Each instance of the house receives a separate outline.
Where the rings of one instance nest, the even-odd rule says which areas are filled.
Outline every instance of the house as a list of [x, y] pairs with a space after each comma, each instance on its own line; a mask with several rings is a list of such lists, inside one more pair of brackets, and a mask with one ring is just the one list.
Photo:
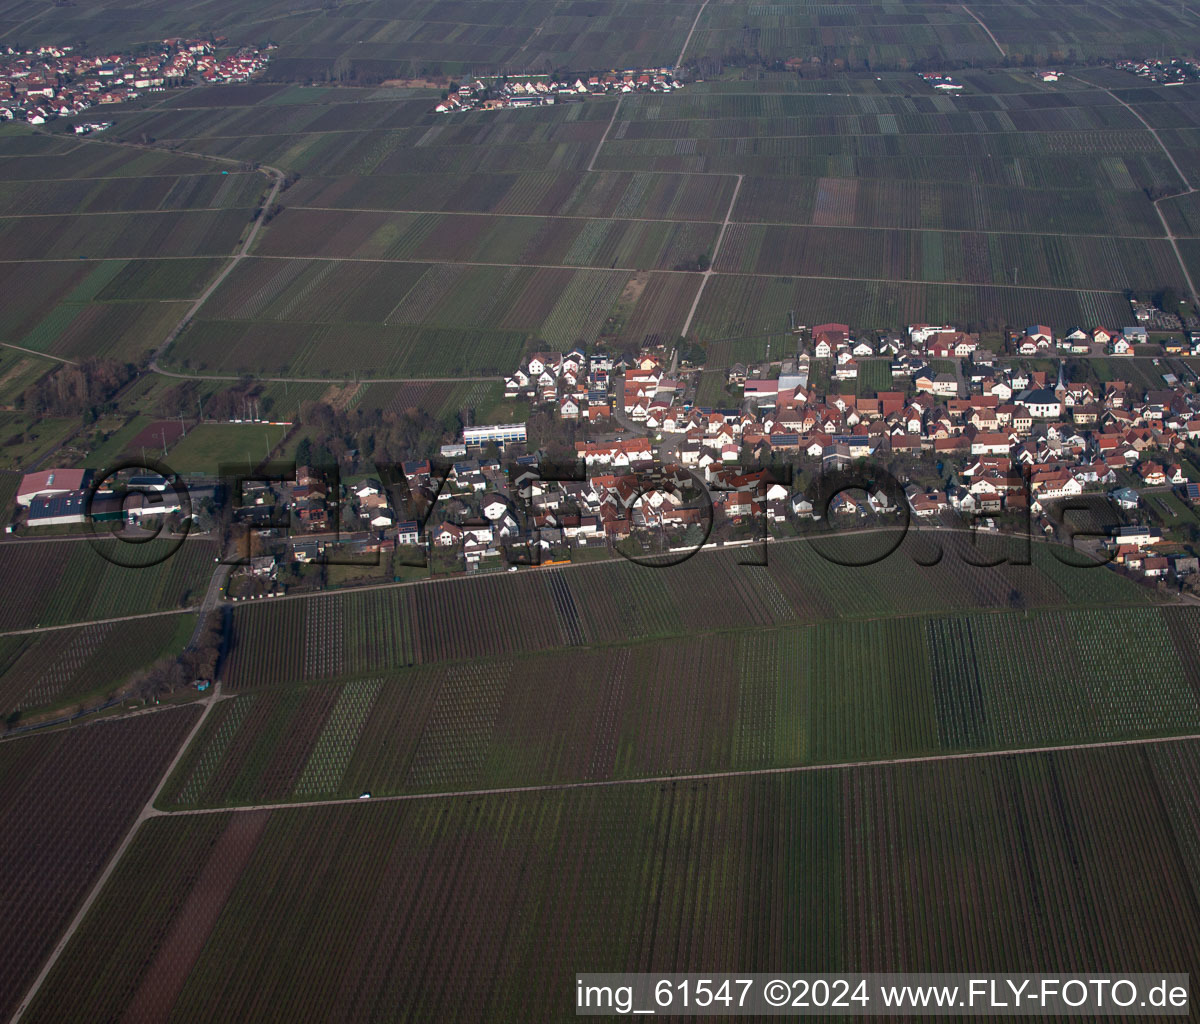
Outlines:
[[1019, 401], [1032, 417], [1036, 419], [1058, 419], [1062, 414], [1062, 403], [1054, 389], [1043, 388], [1034, 390], [1028, 390], [1021, 395]]
[[166, 493], [153, 491], [147, 492], [139, 491], [127, 493], [122, 504], [128, 517], [140, 521], [144, 518], [168, 514], [181, 511], [181, 504], [179, 498], [174, 492]]
[[1161, 539], [1161, 534], [1159, 530], [1144, 526], [1117, 527], [1112, 533], [1112, 544], [1118, 548], [1128, 546], [1140, 548], [1158, 543]]
[[397, 525], [396, 542], [399, 545], [408, 545], [413, 546], [419, 544], [419, 524], [415, 521], [405, 521]]
[[443, 523], [434, 532], [432, 539], [434, 545], [440, 547], [452, 547], [461, 543], [463, 538], [463, 530], [454, 523]]
[[1146, 557], [1143, 562], [1142, 569], [1145, 576], [1152, 578], [1160, 578], [1166, 576], [1168, 569], [1168, 560], [1164, 557]]
[[480, 508], [484, 518], [491, 522], [499, 520], [508, 514], [510, 507], [508, 501], [498, 494], [493, 494], [482, 501]]
[[1119, 488], [1111, 492], [1110, 496], [1120, 509], [1128, 511], [1134, 510], [1138, 508], [1140, 501], [1140, 496], [1138, 492], [1131, 488], [1126, 487]]
[[812, 501], [807, 498], [802, 494], [796, 494], [791, 501], [792, 512], [796, 515], [802, 517], [813, 517], [814, 513], [814, 506]]
[[1166, 474], [1162, 466], [1152, 460], [1144, 463], [1140, 463], [1137, 468], [1140, 475], [1147, 486], [1164, 486], [1167, 482]]
[[1181, 577], [1195, 573], [1200, 572], [1200, 559], [1194, 556], [1176, 555], [1171, 558], [1171, 563], [1172, 569], [1177, 577]]

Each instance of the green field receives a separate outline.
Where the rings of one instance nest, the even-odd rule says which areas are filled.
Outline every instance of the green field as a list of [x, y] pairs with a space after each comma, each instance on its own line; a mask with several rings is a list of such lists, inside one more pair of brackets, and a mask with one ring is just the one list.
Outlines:
[[169, 450], [166, 461], [175, 473], [215, 475], [224, 466], [252, 469], [268, 458], [287, 433], [288, 427], [269, 424], [202, 423], [194, 427]]
[[[571, 1019], [576, 971], [1200, 972], [1200, 608], [1174, 597], [1174, 586], [1075, 563], [1051, 544], [967, 533], [946, 518], [914, 525], [896, 551], [878, 522], [780, 527], [763, 546], [715, 544], [677, 566], [650, 568], [591, 549], [577, 563], [466, 575], [426, 570], [386, 551], [371, 564], [282, 570], [281, 597], [221, 605], [217, 687], [159, 695], [190, 707], [113, 708], [0, 741], [0, 1014], [10, 1016], [49, 966], [21, 1021], [538, 1021]], [[0, 6], [0, 42], [14, 62], [30, 47], [60, 44], [94, 56], [173, 37], [214, 40], [220, 53], [272, 43], [262, 81], [155, 89], [101, 109], [110, 129], [76, 137], [70, 119], [0, 125], [0, 517], [7, 522], [21, 471], [111, 463], [158, 432], [151, 424], [201, 421], [159, 458], [178, 474], [247, 473], [300, 443], [398, 459], [462, 426], [526, 418], [501, 383], [531, 351], [676, 349], [681, 333], [706, 352], [694, 404], [736, 410], [727, 367], [790, 358], [797, 324], [848, 323], [854, 333], [948, 322], [997, 344], [1014, 325], [1119, 327], [1130, 322], [1129, 294], [1187, 293], [1200, 267], [1200, 84], [1160, 87], [1098, 59], [1187, 56], [1200, 11], [1174, 0], [794, 3], [481, 0], [164, 4], [162, 0], [14, 3]], [[0, 714], [11, 728], [112, 699], [136, 673], [185, 651], [218, 562], [218, 540], [88, 543], [67, 526], [0, 542]], [[599, 74], [610, 69], [677, 68], [686, 87], [566, 97], [536, 108], [434, 113], [453, 82]], [[1130, 410], [1179, 360], [1070, 361], [1071, 375], [1131, 381]], [[832, 359], [812, 363], [811, 396], [892, 390], [890, 359], [865, 358], [855, 382], [832, 381]], [[1190, 545], [1194, 512], [1167, 493], [1149, 495], [1139, 515]], [[54, 416], [34, 413], [25, 394], [56, 366]], [[116, 849], [124, 850], [72, 936], [63, 934]], [[551, 440], [540, 416], [532, 431], [548, 446], [599, 428], [560, 424]], [[951, 68], [961, 91], [941, 91], [918, 72]], [[224, 422], [253, 406], [274, 424]], [[912, 475], [949, 476], [934, 453]], [[321, 400], [345, 416], [329, 431]]]
[[[1200, 701], [1191, 685], [1190, 647], [1178, 648], [1173, 637], [1200, 627], [1196, 610], [1146, 607], [1038, 613], [1000, 611], [739, 630], [721, 635], [506, 658], [378, 673], [381, 657], [355, 682], [253, 690], [221, 704], [163, 793], [166, 807], [216, 806], [292, 800], [563, 783], [834, 763], [1190, 733], [1200, 729]], [[304, 602], [307, 631], [337, 663], [344, 642], [336, 632], [321, 634], [331, 608], [343, 622], [355, 607], [322, 598], [323, 610], [314, 619], [315, 602]]]

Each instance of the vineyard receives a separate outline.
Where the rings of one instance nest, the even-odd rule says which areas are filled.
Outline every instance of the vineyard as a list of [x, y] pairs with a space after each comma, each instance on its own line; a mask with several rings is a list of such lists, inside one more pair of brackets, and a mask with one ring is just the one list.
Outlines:
[[[560, 648], [800, 622], [866, 619], [898, 615], [950, 613], [966, 609], [1094, 607], [1104, 609], [1147, 604], [1153, 593], [1102, 567], [1080, 568], [1064, 564], [1048, 546], [994, 538], [991, 547], [975, 549], [966, 535], [911, 533], [896, 552], [875, 565], [838, 564], [870, 552], [839, 536], [770, 545], [764, 567], [761, 553], [747, 549], [705, 550], [680, 564], [658, 570], [621, 559], [547, 570], [288, 600], [236, 608], [226, 679], [235, 689], [347, 676], [363, 676], [386, 669]], [[889, 533], [872, 535], [881, 555], [895, 542]], [[989, 569], [970, 564], [995, 556], [1009, 560]]]
[[[739, 175], [744, 177], [716, 265], [691, 328], [699, 340], [748, 357], [797, 310], [806, 322], [829, 320], [880, 330], [932, 320], [996, 328], [1015, 323], [1120, 323], [1126, 314], [1125, 291], [1186, 284], [1147, 192], [1178, 187], [1177, 174], [1144, 124], [1112, 96], [1078, 82], [1052, 91], [1016, 71], [975, 75], [962, 95], [942, 96], [909, 75], [846, 76], [826, 91], [795, 77], [697, 83], [676, 94], [626, 94], [610, 126], [613, 100], [434, 119], [425, 100], [385, 89], [349, 103], [314, 90], [282, 100], [273, 86], [245, 90], [243, 102], [139, 112], [122, 129], [128, 139], [148, 131], [216, 155], [277, 164], [301, 173], [282, 210], [257, 237], [254, 257], [241, 263], [167, 355], [173, 369], [232, 374], [443, 377], [504, 374], [529, 344], [670, 344], [686, 320], [700, 279], [687, 271], [709, 256]], [[15, 342], [43, 348], [71, 325], [80, 336], [51, 351], [82, 353], [89, 339], [129, 333], [126, 324], [93, 324], [75, 305], [50, 303], [31, 324], [25, 316]], [[166, 188], [159, 217], [181, 216], [166, 207], [186, 199], [190, 216], [222, 216], [211, 208], [243, 194], [240, 182], [215, 188], [206, 175], [179, 173]], [[1186, 161], [1186, 100], [1156, 96], [1140, 105]], [[730, 11], [712, 10], [696, 28], [694, 46], [724, 38]], [[943, 22], [936, 25], [964, 46], [979, 33], [975, 20]], [[620, 296], [632, 274], [650, 277], [628, 308]], [[753, 29], [773, 46], [799, 29]], [[1184, 238], [1184, 257], [1194, 262], [1194, 242]], [[1185, 229], [1186, 203], [1173, 216]], [[928, 29], [914, 22], [898, 35]]]
[[[288, 630], [310, 654], [291, 662], [295, 680], [328, 677], [321, 683], [284, 686], [289, 676], [260, 677], [240, 668], [231, 683], [240, 696], [220, 703], [164, 793], [164, 807], [179, 808], [480, 788], [489, 788], [911, 757], [949, 751], [1014, 748], [1185, 734], [1200, 730], [1200, 686], [1193, 668], [1200, 617], [1195, 609], [1142, 607], [863, 618], [784, 626], [789, 605], [764, 568], [758, 570], [762, 610], [742, 624], [706, 625], [685, 612], [604, 633], [603, 616], [579, 616], [575, 635], [566, 630], [560, 605], [555, 649], [538, 651], [510, 643], [472, 649], [468, 660], [380, 671], [386, 658], [353, 664], [341, 647], [353, 606], [342, 596], [286, 603], [310, 608]], [[631, 643], [626, 636], [673, 633], [671, 637]], [[617, 586], [612, 599], [624, 607], [633, 592]], [[262, 665], [283, 657], [280, 651], [256, 651]], [[665, 594], [657, 604], [679, 604], [678, 594]]]
[[[165, 560], [145, 567], [124, 567], [111, 563], [87, 541], [68, 541], [11, 545], [0, 566], [0, 575], [5, 594], [20, 596], [6, 602], [0, 610], [0, 631], [178, 609], [200, 603], [211, 572], [217, 546], [206, 540], [189, 540], [183, 543], [157, 540], [139, 544], [135, 555], [142, 561], [161, 555]], [[97, 540], [97, 544], [125, 547], [119, 541]]]
[[[147, 823], [30, 1010], [33, 1021], [119, 1016], [158, 993], [163, 1013], [190, 1019], [319, 1020], [341, 1011], [356, 1017], [399, 1014], [410, 1019], [556, 1019], [568, 1008], [579, 963], [602, 962], [613, 970], [698, 971], [718, 962], [766, 972], [800, 962], [813, 971], [1008, 969], [1187, 972], [1199, 957], [1200, 914], [1189, 894], [1200, 872], [1200, 804], [1187, 782], [1200, 768], [1199, 745], [1176, 741], [1134, 749], [1095, 750], [657, 785], [275, 811], [160, 818]], [[168, 974], [157, 949], [188, 949]]]
[[4, 892], [5, 912], [0, 915], [0, 942], [6, 953], [0, 960], [0, 1013], [9, 1016], [112, 851], [133, 822], [173, 754], [199, 716], [198, 708], [185, 708], [0, 743], [0, 825], [4, 854], [0, 861], [0, 888]]
[[147, 667], [161, 657], [180, 653], [190, 638], [195, 625], [195, 615], [176, 615], [97, 624], [56, 631], [0, 638], [0, 715], [6, 716], [18, 709], [25, 715], [40, 708], [63, 705], [93, 694], [102, 694], [117, 686], [138, 670]]

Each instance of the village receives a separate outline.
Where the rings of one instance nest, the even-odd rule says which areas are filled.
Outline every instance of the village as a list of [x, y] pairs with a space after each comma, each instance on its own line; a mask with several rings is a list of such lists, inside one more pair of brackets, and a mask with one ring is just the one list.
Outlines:
[[[722, 369], [728, 404], [718, 408], [696, 402], [698, 370], [660, 349], [615, 355], [602, 351], [532, 352], [505, 381], [505, 395], [549, 412], [575, 435], [568, 448], [531, 439], [526, 422], [471, 425], [436, 454], [342, 480], [340, 466], [302, 466], [285, 478], [188, 481], [193, 528], [216, 529], [223, 520], [233, 548], [242, 553], [244, 590], [255, 596], [304, 582], [308, 568], [330, 565], [412, 567], [476, 572], [623, 554], [627, 557], [803, 534], [817, 522], [848, 529], [893, 522], [1073, 537], [1076, 527], [1100, 538], [1092, 553], [1132, 574], [1181, 583], [1196, 576], [1200, 523], [1200, 403], [1195, 372], [1164, 354], [1200, 355], [1200, 333], [1151, 344], [1143, 327], [1073, 329], [1059, 335], [1043, 324], [1007, 333], [1000, 353], [982, 347], [979, 336], [947, 325], [911, 324], [905, 333], [856, 334], [845, 324], [826, 323], [794, 333], [795, 349], [775, 362]], [[28, 475], [17, 494], [25, 528], [83, 523], [87, 517], [87, 471], [54, 470]], [[181, 503], [163, 478], [142, 475], [108, 487], [92, 500], [91, 518], [141, 525], [163, 516], [180, 529]], [[1162, 370], [1160, 387], [1142, 387], [1120, 379], [1077, 378], [1090, 359], [1138, 356]], [[886, 361], [892, 383], [888, 390], [860, 392], [854, 386], [861, 360]], [[863, 466], [886, 467], [897, 489], [853, 480]], [[829, 496], [820, 483], [845, 478], [848, 484]], [[1138, 302], [1132, 318], [1152, 319], [1151, 310]]]
[[[77, 115], [93, 107], [117, 104], [193, 80], [212, 85], [247, 81], [269, 63], [268, 49], [244, 48], [218, 54], [228, 43], [223, 39], [167, 39], [148, 53], [131, 54], [115, 53], [87, 56], [75, 52], [71, 46], [45, 46], [19, 52], [10, 47], [0, 54], [0, 120], [19, 120], [37, 126], [58, 117]], [[110, 121], [76, 125], [76, 134], [86, 134], [110, 127]]]
[[627, 94], [633, 92], [670, 92], [684, 87], [675, 77], [673, 68], [616, 71], [572, 77], [568, 75], [562, 77], [542, 75], [518, 76], [512, 79], [476, 79], [471, 83], [452, 88], [435, 108], [436, 113], [447, 113], [473, 109], [488, 110], [546, 105], [565, 102], [574, 102], [594, 96]]

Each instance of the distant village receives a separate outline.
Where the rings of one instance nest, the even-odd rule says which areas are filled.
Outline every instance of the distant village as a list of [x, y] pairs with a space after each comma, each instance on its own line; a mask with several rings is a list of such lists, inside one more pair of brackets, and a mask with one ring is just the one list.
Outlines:
[[478, 79], [451, 90], [435, 108], [436, 113], [446, 113], [474, 109], [489, 110], [546, 105], [558, 102], [575, 102], [593, 96], [636, 92], [670, 92], [684, 87], [675, 77], [673, 69], [659, 68], [618, 71], [576, 77], [566, 76], [560, 79], [539, 75], [506, 79]]
[[1116, 69], [1128, 72], [1155, 84], [1174, 85], [1200, 80], [1200, 59], [1177, 57], [1170, 58], [1139, 60], [1118, 60], [1113, 65]]
[[[0, 120], [20, 120], [36, 126], [56, 118], [77, 115], [93, 107], [117, 104], [191, 80], [212, 84], [244, 82], [267, 66], [269, 56], [265, 49], [243, 48], [219, 56], [216, 51], [225, 40], [185, 39], [172, 38], [146, 53], [130, 54], [115, 53], [87, 56], [74, 52], [72, 47], [43, 46], [35, 50], [17, 51], [10, 47], [0, 53]], [[111, 121], [76, 125], [76, 133], [84, 134], [110, 127]]]

